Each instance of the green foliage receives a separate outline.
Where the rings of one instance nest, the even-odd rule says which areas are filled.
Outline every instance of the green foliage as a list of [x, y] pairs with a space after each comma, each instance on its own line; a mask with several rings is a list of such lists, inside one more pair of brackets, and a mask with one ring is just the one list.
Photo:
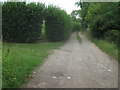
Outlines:
[[49, 41], [59, 41], [67, 39], [70, 36], [72, 28], [72, 22], [71, 18], [65, 11], [60, 9], [60, 8], [53, 6], [49, 5], [47, 9], [44, 5], [45, 4], [36, 3], [38, 4], [32, 3], [28, 4], [21, 2], [6, 2], [8, 3], [4, 3], [2, 7], [3, 7], [3, 40], [9, 42], [26, 42], [30, 43], [32, 42], [36, 42], [41, 35], [43, 20], [46, 20], [46, 35]]
[[58, 42], [56, 43], [45, 43], [29, 44], [23, 44], [7, 43], [3, 43], [2, 54], [2, 61], [3, 59], [2, 64], [3, 64], [2, 73], [2, 82], [3, 88], [17, 88], [21, 86], [21, 84], [22, 84], [27, 80], [33, 76], [31, 74], [34, 69], [38, 66], [42, 64], [45, 58], [47, 58], [47, 56], [51, 53], [48, 51], [55, 49], [56, 49], [60, 46], [64, 44], [64, 42]]
[[67, 39], [70, 35], [71, 34], [72, 26], [72, 21], [70, 17], [70, 15], [69, 17], [65, 11], [60, 9], [60, 8], [53, 6], [49, 5], [45, 12], [46, 12], [46, 18], [45, 16], [46, 20], [46, 36], [49, 41], [59, 41]]
[[110, 30], [106, 32], [104, 36], [105, 39], [112, 42], [116, 43], [118, 46], [120, 43], [120, 42], [118, 42], [120, 34], [120, 31], [118, 30]]
[[106, 23], [107, 23], [109, 27], [106, 29], [111, 30], [120, 30], [119, 24], [120, 18], [119, 20], [120, 16], [119, 13], [120, 15], [119, 8], [119, 4], [120, 2], [112, 2], [110, 3], [103, 3], [102, 8], [103, 6], [104, 14], [101, 16], [105, 17]]
[[73, 10], [70, 15], [71, 15], [71, 17], [73, 21], [73, 22], [77, 22], [80, 23], [80, 15], [79, 17], [80, 10]]
[[104, 13], [102, 9], [102, 4], [100, 3], [90, 3], [88, 8], [87, 11], [87, 16], [86, 14], [85, 19], [88, 23], [89, 24], [90, 24], [102, 14], [104, 14]]
[[109, 30], [120, 30], [120, 28], [118, 24], [120, 20], [120, 19], [118, 19], [120, 15], [119, 14], [119, 2], [107, 2], [109, 3], [101, 2], [102, 3], [96, 2], [92, 3], [88, 2], [77, 2], [76, 4], [81, 7], [80, 13], [81, 19], [81, 24], [83, 29], [85, 28], [89, 28], [93, 37], [98, 38], [102, 38], [104, 37], [104, 33]]
[[99, 17], [97, 19], [92, 22], [92, 25], [91, 23], [89, 27], [91, 28], [90, 29], [91, 35], [96, 38], [102, 38], [104, 34], [106, 31], [105, 27], [104, 29], [105, 21], [103, 18]]
[[2, 6], [2, 30], [3, 40], [13, 42], [18, 42], [22, 40], [21, 37], [23, 35], [24, 35], [26, 19], [25, 18], [25, 3], [21, 2], [6, 2], [8, 3], [4, 3]]
[[37, 3], [37, 5], [33, 3], [29, 3], [31, 4], [26, 5], [27, 10], [26, 11], [26, 20], [27, 18], [26, 22], [27, 20], [26, 27], [27, 32], [25, 36], [28, 36], [26, 38], [26, 42], [32, 42], [37, 41], [40, 36], [41, 36], [42, 26], [44, 15], [44, 8], [45, 8], [44, 4]]
[[102, 38], [104, 37], [104, 33], [109, 30], [112, 29], [119, 29], [118, 22], [118, 18], [117, 20], [118, 14], [118, 3], [93, 3], [92, 5], [91, 3], [88, 9], [88, 13], [86, 17], [86, 20], [90, 23], [88, 23], [90, 27], [91, 25], [90, 29], [93, 34], [94, 37], [97, 38]]
[[80, 6], [81, 10], [80, 11], [81, 23], [83, 29], [86, 29], [88, 26], [88, 21], [86, 19], [87, 14], [89, 6], [90, 3], [88, 2], [82, 2], [84, 3], [79, 2], [78, 5]]
[[74, 22], [73, 25], [73, 31], [80, 31], [81, 29], [81, 24], [79, 23]]
[[3, 18], [2, 16], [3, 22], [2, 21], [3, 33], [3, 40], [10, 42], [36, 42], [41, 33], [41, 27], [43, 19], [43, 14], [44, 6], [43, 4], [39, 4], [39, 2], [37, 5], [33, 3], [31, 3], [27, 5], [26, 4], [25, 2], [7, 2], [2, 5], [2, 10]]

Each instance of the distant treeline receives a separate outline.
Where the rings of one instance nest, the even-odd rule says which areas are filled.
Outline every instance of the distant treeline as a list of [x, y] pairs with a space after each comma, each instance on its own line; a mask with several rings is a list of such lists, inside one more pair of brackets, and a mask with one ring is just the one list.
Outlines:
[[46, 36], [49, 41], [59, 41], [67, 39], [70, 35], [72, 30], [72, 22], [71, 18], [65, 11], [58, 7], [50, 5], [48, 6], [43, 5], [45, 4], [39, 3], [33, 3], [27, 4], [24, 2], [7, 2], [2, 5], [2, 29], [3, 41], [9, 42], [13, 42], [28, 43], [36, 42], [41, 35], [41, 33], [43, 21], [43, 20], [47, 21], [45, 23], [46, 28], [45, 33], [46, 31]]

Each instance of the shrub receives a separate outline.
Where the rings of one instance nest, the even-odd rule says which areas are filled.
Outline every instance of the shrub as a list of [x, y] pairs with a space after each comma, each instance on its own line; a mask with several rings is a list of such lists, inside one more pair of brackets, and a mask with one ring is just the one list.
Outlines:
[[67, 15], [65, 11], [60, 9], [60, 8], [53, 6], [50, 5], [46, 10], [46, 18], [45, 16], [46, 20], [46, 35], [48, 40], [51, 41], [60, 41], [68, 38], [70, 35], [72, 27], [71, 28], [72, 21], [70, 17], [70, 16]]
[[111, 30], [107, 31], [104, 35], [104, 38], [107, 40], [115, 43], [118, 44], [118, 43], [120, 32], [119, 30]]
[[43, 21], [43, 15], [44, 5], [42, 4], [37, 4], [37, 5], [33, 3], [31, 3], [27, 5], [26, 4], [25, 2], [6, 2], [8, 3], [4, 3], [2, 7], [3, 24], [2, 23], [3, 31], [3, 40], [10, 42], [36, 42], [38, 38], [39, 37], [40, 37], [42, 21]]
[[94, 22], [90, 24], [90, 27], [91, 35], [96, 38], [103, 38], [104, 33], [106, 32], [105, 23], [104, 19], [101, 17], [99, 17], [93, 21]]

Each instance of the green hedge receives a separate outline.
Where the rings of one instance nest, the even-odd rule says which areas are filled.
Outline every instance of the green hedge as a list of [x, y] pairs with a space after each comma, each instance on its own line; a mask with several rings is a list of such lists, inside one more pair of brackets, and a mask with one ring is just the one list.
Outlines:
[[43, 21], [43, 17], [44, 15], [43, 16], [44, 5], [42, 4], [37, 4], [37, 5], [33, 3], [31, 3], [27, 5], [26, 4], [25, 2], [7, 2], [2, 5], [2, 25], [3, 31], [2, 36], [3, 34], [3, 40], [9, 42], [36, 42], [38, 38], [39, 37], [40, 37], [42, 21]]
[[46, 35], [48, 40], [51, 41], [59, 41], [67, 39], [70, 35], [71, 34], [72, 26], [72, 21], [70, 17], [70, 15], [69, 17], [65, 11], [60, 9], [60, 8], [53, 6], [50, 5], [46, 10], [46, 18], [45, 16], [46, 20]]
[[22, 35], [23, 36], [25, 29], [25, 24], [23, 23], [27, 23], [24, 21], [26, 21], [25, 14], [25, 3], [19, 2], [15, 3], [17, 2], [6, 2], [8, 3], [4, 3], [2, 6], [2, 31], [3, 39], [6, 41], [14, 42], [18, 42], [21, 41], [21, 36], [23, 39]]
[[41, 35], [43, 20], [44, 16], [44, 12], [45, 6], [42, 4], [38, 3], [37, 5], [33, 3], [29, 3], [31, 4], [26, 5], [27, 10], [26, 11], [26, 17], [27, 21], [26, 28], [27, 32], [25, 36], [26, 36], [26, 41], [24, 42], [31, 42], [39, 40], [38, 39]]
[[63, 10], [55, 6], [52, 6], [50, 5], [46, 8], [44, 4], [36, 3], [38, 4], [33, 3], [27, 4], [24, 2], [7, 2], [2, 5], [3, 11], [2, 10], [3, 16], [3, 26], [2, 24], [3, 30], [3, 40], [9, 42], [14, 42], [29, 43], [36, 42], [40, 36], [41, 34], [42, 27], [43, 21], [44, 19], [46, 22], [46, 35], [48, 40], [51, 41], [59, 41], [67, 39], [70, 36], [72, 28], [72, 21], [70, 16]]

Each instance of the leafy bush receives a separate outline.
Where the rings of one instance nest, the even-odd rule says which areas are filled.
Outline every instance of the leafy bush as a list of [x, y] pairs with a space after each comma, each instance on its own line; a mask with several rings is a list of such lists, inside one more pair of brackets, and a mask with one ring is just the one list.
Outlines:
[[120, 11], [119, 6], [120, 2], [107, 2], [109, 3], [101, 2], [103, 3], [95, 2], [94, 3], [88, 2], [81, 2], [81, 1], [77, 3], [76, 4], [81, 7], [79, 14], [81, 18], [81, 25], [83, 29], [91, 28], [89, 29], [91, 32], [93, 37], [96, 38], [102, 38], [104, 37], [104, 33], [109, 30], [120, 30], [120, 28], [118, 24], [120, 20], [120, 19], [118, 19], [120, 15], [119, 14], [119, 9]]
[[79, 23], [74, 22], [73, 25], [73, 31], [80, 31], [81, 27], [81, 24]]
[[96, 38], [102, 38], [104, 34], [106, 31], [104, 24], [105, 26], [105, 22], [103, 18], [101, 17], [99, 17], [93, 21], [94, 22], [90, 24], [91, 35]]
[[46, 18], [45, 16], [46, 20], [46, 35], [48, 40], [51, 41], [60, 41], [68, 38], [70, 35], [72, 28], [72, 21], [70, 17], [70, 15], [69, 17], [65, 11], [60, 9], [60, 8], [53, 6], [50, 5], [46, 10]]
[[27, 5], [26, 4], [25, 2], [6, 2], [8, 3], [4, 3], [2, 6], [3, 21], [2, 25], [3, 29], [3, 40], [10, 42], [36, 42], [38, 38], [39, 37], [40, 37], [42, 21], [43, 21], [43, 15], [44, 5], [42, 4], [37, 4], [37, 5], [33, 3], [31, 3]]
[[118, 44], [118, 43], [120, 32], [119, 30], [111, 30], [107, 31], [104, 35], [104, 38], [107, 40], [115, 43]]

